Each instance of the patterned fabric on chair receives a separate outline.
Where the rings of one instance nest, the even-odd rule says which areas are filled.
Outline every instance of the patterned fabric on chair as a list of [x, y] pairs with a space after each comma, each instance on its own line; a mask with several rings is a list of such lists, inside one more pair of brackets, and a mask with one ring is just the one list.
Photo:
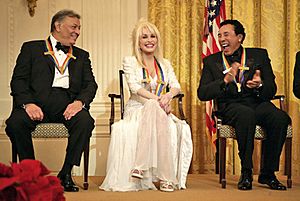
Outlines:
[[[236, 138], [235, 129], [231, 126], [227, 125], [223, 125], [221, 119], [217, 118], [217, 124], [216, 122], [217, 128], [217, 135], [219, 147], [218, 148], [216, 156], [216, 172], [219, 173], [220, 179], [219, 177], [219, 181], [221, 184], [222, 188], [226, 188], [226, 177], [225, 179], [226, 171], [226, 139], [229, 138]], [[292, 127], [290, 124], [287, 129], [287, 134], [285, 144], [285, 170], [284, 172], [287, 177], [287, 184], [288, 188], [292, 188], [291, 169], [291, 160], [292, 138]], [[260, 140], [264, 140], [266, 137], [266, 133], [265, 133], [263, 128], [262, 127], [257, 125], [256, 128], [255, 135], [255, 139]], [[278, 99], [280, 102], [280, 109], [284, 110], [285, 112], [284, 96], [275, 96], [274, 99]], [[214, 103], [214, 107], [218, 104]], [[216, 108], [214, 108], [215, 113], [216, 112]]]
[[[235, 129], [232, 127], [228, 125], [221, 125], [219, 129], [220, 135], [219, 137], [228, 138], [236, 138]], [[267, 136], [266, 135], [263, 128], [262, 127], [257, 125], [256, 128], [255, 135], [255, 139], [263, 139]], [[289, 125], [287, 131], [287, 138], [292, 138], [292, 127], [293, 126]]]
[[43, 124], [38, 124], [36, 128], [32, 133], [32, 137], [35, 138], [68, 138], [69, 136], [69, 134], [67, 129], [63, 124], [59, 123], [41, 123]]
[[[68, 138], [69, 134], [67, 128], [61, 123], [42, 123], [37, 125], [36, 129], [32, 132], [32, 138]], [[84, 151], [84, 181], [83, 185], [84, 191], [88, 189], [88, 171], [89, 151], [89, 140]], [[15, 147], [12, 147], [12, 160], [13, 162], [17, 162], [17, 151]]]

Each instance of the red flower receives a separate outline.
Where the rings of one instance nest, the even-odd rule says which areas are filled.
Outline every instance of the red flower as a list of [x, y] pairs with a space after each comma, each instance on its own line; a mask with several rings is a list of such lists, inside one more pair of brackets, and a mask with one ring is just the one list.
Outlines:
[[46, 176], [51, 172], [39, 161], [26, 159], [28, 160], [23, 160], [18, 164], [13, 162], [10, 167], [4, 165], [0, 163], [0, 200], [6, 201], [10, 200], [23, 201], [65, 201], [65, 198], [63, 194], [63, 189], [58, 178], [54, 176]]
[[0, 177], [11, 177], [13, 174], [12, 168], [10, 167], [0, 163]]

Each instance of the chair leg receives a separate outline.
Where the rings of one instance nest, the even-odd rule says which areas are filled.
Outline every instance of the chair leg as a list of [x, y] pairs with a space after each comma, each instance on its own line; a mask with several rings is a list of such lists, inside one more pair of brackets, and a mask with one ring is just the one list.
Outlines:
[[220, 142], [219, 140], [219, 151], [220, 173], [220, 178], [219, 182], [221, 183], [222, 188], [226, 188], [226, 177], [225, 179], [226, 175], [225, 176], [226, 172], [226, 138], [221, 138], [223, 137], [219, 138]]
[[216, 146], [215, 161], [215, 173], [218, 174], [220, 173], [219, 166], [220, 168], [219, 153], [219, 140], [216, 140]]
[[221, 152], [222, 154], [221, 149], [222, 144], [221, 142], [221, 138], [218, 138], [218, 162], [217, 166], [218, 164], [219, 178], [219, 183], [221, 184], [222, 177], [221, 179], [222, 175], [222, 173], [221, 175], [222, 171], [221, 166], [222, 159]]
[[17, 149], [14, 143], [10, 144], [12, 145], [12, 161], [13, 163], [17, 163], [17, 159], [18, 161], [17, 156]]
[[112, 125], [114, 122], [115, 111], [113, 110], [115, 110], [114, 97], [115, 96], [111, 96], [111, 113], [109, 121], [110, 128], [110, 132], [111, 134]]
[[89, 152], [90, 140], [88, 140], [87, 144], [84, 151], [84, 181], [83, 186], [84, 190], [87, 190], [89, 186], [88, 181], [88, 174], [89, 158]]
[[[259, 142], [261, 142], [260, 147], [261, 152], [260, 157], [260, 170], [261, 170], [263, 166], [264, 168], [264, 159], [263, 161], [264, 157], [264, 153], [265, 155], [264, 151], [262, 143], [263, 145], [263, 141], [264, 139]], [[260, 171], [259, 174], [261, 173]]]
[[291, 139], [293, 138], [286, 138], [285, 147], [285, 175], [287, 175], [287, 186], [288, 188], [292, 188], [291, 169], [292, 168], [291, 166], [291, 159], [292, 145], [292, 141]]

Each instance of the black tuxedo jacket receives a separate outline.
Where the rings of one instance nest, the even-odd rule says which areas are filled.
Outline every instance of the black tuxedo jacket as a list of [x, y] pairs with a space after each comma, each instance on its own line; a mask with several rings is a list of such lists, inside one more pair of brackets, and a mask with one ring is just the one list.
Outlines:
[[[39, 40], [37, 41], [32, 41], [24, 43], [18, 56], [11, 81], [11, 95], [13, 96], [14, 108], [20, 107], [24, 104], [31, 103], [35, 103], [42, 108], [49, 96], [54, 78], [55, 64], [50, 55], [45, 55], [46, 49], [46, 44], [44, 40]], [[67, 90], [72, 100], [80, 100], [84, 103], [86, 108], [89, 108], [89, 106], [96, 94], [97, 86], [92, 70], [88, 52], [73, 46], [73, 55], [77, 58], [71, 60], [68, 66], [69, 74], [69, 89]]]
[[294, 68], [294, 74], [293, 87], [293, 91], [294, 95], [298, 98], [300, 98], [300, 51], [298, 52], [297, 52], [296, 56], [296, 60]]
[[[221, 110], [229, 103], [239, 102], [243, 102], [244, 104], [255, 105], [259, 103], [264, 101], [268, 101], [275, 95], [277, 88], [275, 83], [275, 79], [270, 62], [267, 51], [265, 49], [255, 48], [246, 48], [246, 66], [249, 67], [249, 70], [244, 72], [244, 81], [242, 84], [242, 89], [240, 93], [238, 93], [237, 85], [233, 82], [226, 85], [224, 81], [224, 68], [222, 58], [222, 52], [215, 53], [207, 57], [203, 60], [204, 65], [201, 78], [198, 89], [198, 96], [200, 100], [205, 101], [216, 99], [218, 103], [218, 109]], [[263, 86], [257, 89], [251, 89], [246, 87], [247, 80], [251, 79], [256, 69], [259, 69], [261, 72], [261, 77], [263, 82]]]

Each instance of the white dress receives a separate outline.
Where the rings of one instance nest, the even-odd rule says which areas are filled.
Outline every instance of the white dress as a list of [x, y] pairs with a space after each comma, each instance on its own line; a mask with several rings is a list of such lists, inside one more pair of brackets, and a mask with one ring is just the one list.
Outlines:
[[[128, 85], [131, 93], [131, 96], [125, 107], [124, 119], [114, 123], [112, 126], [111, 139], [109, 147], [106, 176], [103, 182], [99, 188], [108, 191], [136, 191], [146, 189], [156, 189], [152, 181], [165, 180], [172, 181], [177, 189], [186, 188], [186, 180], [192, 156], [192, 144], [190, 126], [184, 121], [179, 119], [172, 114], [167, 115], [160, 107], [157, 101], [153, 100], [146, 100], [135, 93], [142, 87], [154, 92], [157, 84], [157, 76], [153, 78], [150, 77], [150, 83], [142, 83], [143, 77], [142, 68], [139, 66], [135, 57], [125, 57], [123, 61], [123, 66]], [[168, 61], [159, 62], [166, 81], [172, 89], [172, 87], [181, 88], [176, 78], [172, 67]], [[143, 179], [138, 179], [131, 177], [131, 171], [135, 168], [143, 170]]]

